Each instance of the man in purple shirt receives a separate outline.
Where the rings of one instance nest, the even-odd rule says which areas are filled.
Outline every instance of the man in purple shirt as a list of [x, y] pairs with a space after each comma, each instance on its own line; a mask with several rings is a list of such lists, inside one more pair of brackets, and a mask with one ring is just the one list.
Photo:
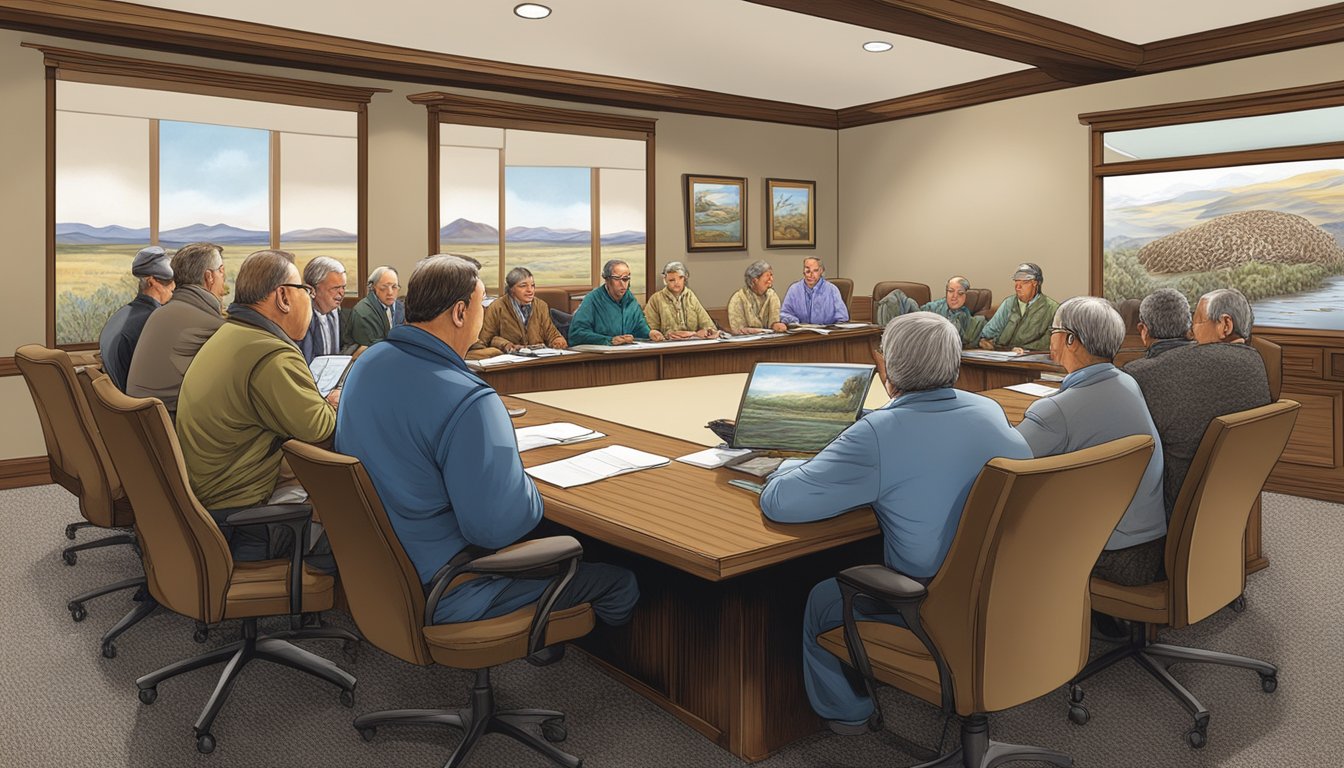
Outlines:
[[788, 289], [780, 309], [780, 320], [787, 324], [807, 323], [824, 325], [849, 321], [849, 314], [838, 288], [824, 278], [824, 267], [818, 258], [809, 257], [804, 260], [804, 271], [803, 280], [793, 283]]

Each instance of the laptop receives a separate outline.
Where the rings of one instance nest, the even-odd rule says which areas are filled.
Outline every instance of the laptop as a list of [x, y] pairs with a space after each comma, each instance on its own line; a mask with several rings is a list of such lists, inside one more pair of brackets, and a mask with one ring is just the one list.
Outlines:
[[781, 363], [761, 362], [754, 366], [739, 404], [731, 448], [816, 454], [855, 421], [862, 410], [876, 367], [871, 364], [821, 363]]

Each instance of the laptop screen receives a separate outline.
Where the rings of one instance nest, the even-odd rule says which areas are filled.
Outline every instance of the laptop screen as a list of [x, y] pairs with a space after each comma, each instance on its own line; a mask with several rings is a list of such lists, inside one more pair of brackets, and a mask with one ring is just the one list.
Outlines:
[[733, 447], [816, 453], [856, 421], [865, 400], [876, 368], [870, 364], [815, 363], [756, 363], [744, 391], [737, 414]]

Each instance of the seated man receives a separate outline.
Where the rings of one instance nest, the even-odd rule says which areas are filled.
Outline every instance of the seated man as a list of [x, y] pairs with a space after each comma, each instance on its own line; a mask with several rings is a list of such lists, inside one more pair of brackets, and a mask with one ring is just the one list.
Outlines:
[[128, 374], [135, 350], [149, 316], [172, 297], [175, 284], [169, 256], [159, 246], [149, 246], [139, 251], [134, 258], [130, 272], [138, 279], [138, 292], [134, 299], [111, 315], [100, 334], [99, 345], [103, 368], [119, 390], [126, 392]]
[[899, 289], [892, 291], [880, 300], [875, 308], [875, 323], [884, 327], [894, 317], [917, 310], [934, 312], [950, 320], [960, 333], [965, 347], [976, 346], [986, 320], [980, 316], [973, 315], [967, 305], [967, 294], [971, 286], [967, 277], [953, 276], [947, 281], [945, 298], [939, 298], [918, 306]]
[[[895, 399], [857, 421], [813, 459], [789, 471], [776, 472], [768, 480], [759, 502], [766, 517], [777, 522], [802, 523], [833, 517], [857, 507], [871, 504], [883, 533], [886, 566], [925, 583], [937, 573], [951, 545], [970, 488], [986, 462], [995, 457], [1030, 458], [1027, 443], [1008, 424], [999, 405], [984, 396], [954, 389], [960, 366], [961, 337], [949, 321], [932, 313], [918, 312], [896, 318], [887, 327], [881, 343], [888, 373], [887, 390]], [[874, 709], [871, 701], [850, 684], [839, 660], [821, 648], [816, 637], [843, 623], [841, 596], [836, 579], [827, 579], [813, 589], [806, 604], [803, 632], [805, 685], [814, 710], [838, 733], [860, 733]], [[899, 617], [887, 614], [875, 618], [900, 623]]]
[[352, 309], [349, 329], [350, 337], [349, 341], [361, 347], [367, 347], [383, 339], [391, 328], [404, 323], [404, 307], [397, 300], [400, 288], [398, 272], [389, 266], [379, 266], [371, 272], [367, 281], [367, 294]]
[[644, 312], [650, 328], [662, 332], [667, 338], [675, 340], [698, 338], [717, 338], [718, 330], [696, 295], [687, 285], [689, 271], [681, 261], [673, 261], [664, 266], [662, 274], [666, 287], [649, 297]]
[[630, 269], [625, 260], [613, 259], [607, 261], [602, 268], [603, 285], [587, 294], [573, 316], [569, 331], [569, 343], [576, 346], [585, 344], [604, 345], [624, 345], [645, 337], [654, 341], [664, 341], [662, 332], [650, 329], [642, 309], [629, 289]]
[[171, 300], [147, 319], [129, 371], [126, 392], [133, 397], [158, 397], [174, 419], [183, 377], [199, 349], [224, 323], [221, 300], [228, 292], [221, 246], [206, 242], [196, 242], [179, 248], [171, 260], [176, 286]]
[[1141, 342], [1146, 350], [1144, 358], [1133, 360], [1125, 366], [1125, 370], [1132, 375], [1138, 370], [1148, 366], [1154, 358], [1165, 352], [1193, 345], [1194, 341], [1189, 338], [1191, 327], [1191, 314], [1188, 301], [1183, 294], [1173, 288], [1163, 288], [1155, 291], [1143, 299], [1139, 307], [1139, 320], [1137, 324]]
[[[482, 329], [484, 287], [471, 263], [457, 257], [440, 255], [421, 261], [410, 277], [406, 301], [407, 322], [359, 358], [349, 374], [337, 422], [335, 450], [359, 458], [370, 475], [401, 545], [427, 588], [437, 571], [470, 545], [494, 549], [510, 545], [527, 535], [542, 518], [542, 501], [532, 480], [524, 473], [511, 422], [500, 396], [466, 366], [463, 356]], [[546, 580], [487, 577], [470, 580], [446, 592], [435, 608], [434, 623], [463, 622], [506, 614], [537, 600], [547, 584]], [[635, 577], [626, 569], [584, 561], [555, 604], [557, 609], [587, 602], [603, 622], [620, 625], [628, 621], [639, 595]]]
[[825, 280], [823, 263], [815, 257], [808, 257], [803, 262], [803, 280], [795, 282], [788, 288], [780, 309], [780, 320], [786, 324], [808, 323], [824, 325], [849, 321], [849, 313], [838, 288], [833, 284]]
[[[1017, 427], [1037, 458], [1079, 450], [1130, 435], [1151, 435], [1156, 446], [1133, 499], [1107, 543], [1093, 571], [1096, 576], [1121, 585], [1140, 585], [1157, 580], [1162, 563], [1167, 520], [1162, 505], [1163, 462], [1162, 441], [1136, 381], [1111, 363], [1125, 336], [1123, 319], [1108, 301], [1083, 295], [1062, 303], [1049, 330], [1051, 357], [1068, 371], [1056, 394], [1034, 401]], [[1086, 512], [1085, 500], [1080, 500], [1080, 513]]]
[[[179, 398], [176, 427], [192, 490], [200, 503], [221, 523], [233, 511], [269, 503], [289, 503], [306, 500], [307, 494], [282, 467], [281, 443], [291, 438], [315, 444], [329, 439], [335, 427], [336, 389], [324, 400], [296, 343], [305, 336], [312, 316], [312, 288], [302, 283], [291, 253], [264, 249], [248, 256], [241, 264], [235, 286], [235, 303], [228, 308], [228, 319], [202, 347], [185, 374]], [[278, 525], [229, 528], [230, 548], [237, 560], [260, 560], [287, 556], [293, 543], [288, 528]], [[324, 535], [309, 549], [311, 566], [327, 572], [336, 570]]]
[[347, 284], [345, 265], [330, 256], [318, 256], [310, 260], [303, 272], [303, 282], [314, 289], [313, 316], [307, 333], [300, 342], [300, 348], [306, 361], [311, 363], [315, 357], [340, 354], [347, 345], [349, 335], [347, 314], [341, 312], [341, 303], [345, 296]]
[[[1164, 464], [1164, 508], [1169, 519], [1191, 463], [1210, 421], [1216, 417], [1266, 405], [1271, 397], [1265, 368], [1258, 351], [1244, 342], [1254, 321], [1248, 301], [1237, 290], [1225, 289], [1206, 294], [1197, 304], [1194, 326], [1199, 345], [1182, 345], [1156, 356], [1133, 361], [1124, 368], [1138, 382], [1160, 437]], [[1150, 302], [1160, 291], [1144, 299], [1140, 309], [1141, 318]], [[1184, 296], [1177, 295], [1186, 308]]]
[[1043, 277], [1040, 267], [1033, 263], [1021, 263], [1012, 277], [1015, 297], [1003, 300], [995, 313], [981, 331], [979, 344], [982, 349], [1012, 349], [1022, 351], [1041, 351], [1051, 348], [1049, 328], [1059, 304], [1041, 292]]

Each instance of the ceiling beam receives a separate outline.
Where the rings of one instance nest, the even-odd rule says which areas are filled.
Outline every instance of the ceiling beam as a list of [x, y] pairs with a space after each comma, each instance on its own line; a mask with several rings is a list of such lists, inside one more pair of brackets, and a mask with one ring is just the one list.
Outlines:
[[1144, 58], [1141, 46], [1108, 37], [1059, 21], [984, 0], [776, 0], [746, 0], [753, 3], [914, 38], [1035, 66], [1055, 79], [1076, 85], [1109, 80], [1133, 74]]
[[881, 101], [849, 107], [838, 110], [838, 128], [843, 129], [890, 121], [1072, 87], [1071, 84], [1057, 80], [1037, 69], [1028, 69], [1020, 71]]
[[1344, 41], [1344, 2], [1303, 11], [1153, 42], [1143, 45], [1144, 59], [1138, 71], [1145, 74], [1202, 65]]

